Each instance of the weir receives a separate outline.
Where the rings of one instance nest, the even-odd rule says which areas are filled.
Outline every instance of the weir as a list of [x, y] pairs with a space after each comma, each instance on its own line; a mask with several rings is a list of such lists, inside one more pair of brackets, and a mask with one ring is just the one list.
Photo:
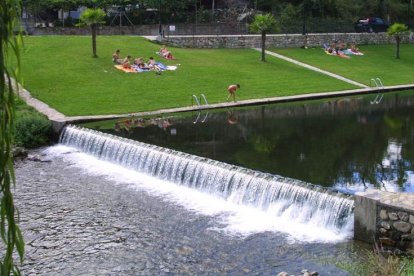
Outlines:
[[198, 190], [237, 204], [267, 211], [271, 210], [276, 216], [283, 216], [324, 228], [329, 228], [339, 232], [353, 224], [353, 214], [354, 202], [350, 197], [319, 186], [314, 185], [297, 180], [260, 172], [233, 165], [161, 147], [127, 139], [85, 128], [70, 125], [65, 128], [61, 135], [60, 143], [77, 149], [96, 158], [114, 163], [133, 170], [148, 174], [154, 177]]

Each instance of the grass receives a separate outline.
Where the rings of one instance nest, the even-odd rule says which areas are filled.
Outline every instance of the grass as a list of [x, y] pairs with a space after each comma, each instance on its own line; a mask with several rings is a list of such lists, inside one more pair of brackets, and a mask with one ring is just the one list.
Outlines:
[[338, 267], [346, 271], [353, 276], [367, 275], [386, 276], [410, 276], [414, 275], [414, 259], [409, 256], [402, 256], [390, 254], [385, 254], [380, 252], [369, 250], [365, 250], [358, 254], [352, 256], [351, 260], [346, 258], [338, 258], [334, 260], [326, 260], [326, 264], [334, 263]]
[[154, 55], [160, 46], [138, 37], [120, 36], [98, 36], [97, 45], [99, 58], [92, 58], [90, 36], [41, 36], [41, 37], [25, 37], [25, 47], [22, 57], [22, 71], [24, 78], [24, 85], [34, 96], [66, 115], [118, 114], [187, 106], [191, 104], [191, 95], [204, 93], [210, 103], [224, 102], [227, 97], [227, 85], [240, 82], [242, 88], [236, 93], [239, 100], [351, 89], [357, 87], [269, 56], [266, 63], [260, 62], [260, 53], [250, 49], [193, 49], [171, 48], [172, 52], [178, 59], [174, 61], [162, 61], [169, 65], [180, 64], [177, 70], [164, 72], [159, 76], [152, 72], [135, 74], [122, 72], [115, 69], [111, 61], [111, 54], [119, 47], [123, 56], [129, 54], [135, 57], [141, 56], [147, 58]]
[[393, 85], [414, 83], [414, 75], [412, 72], [412, 67], [414, 63], [414, 45], [410, 44], [402, 44], [400, 50], [401, 58], [396, 60], [395, 55], [396, 49], [395, 45], [368, 45], [359, 47], [365, 56], [353, 56], [349, 59], [340, 58], [335, 56], [326, 55], [321, 48], [299, 49], [272, 49], [272, 51], [279, 53], [317, 67], [340, 75], [358, 82], [368, 85], [370, 84], [370, 79], [379, 77], [385, 86]]

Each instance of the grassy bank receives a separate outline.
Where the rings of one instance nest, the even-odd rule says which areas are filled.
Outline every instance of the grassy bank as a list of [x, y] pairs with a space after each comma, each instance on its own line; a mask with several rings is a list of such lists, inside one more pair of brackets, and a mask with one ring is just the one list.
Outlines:
[[191, 104], [191, 95], [205, 93], [210, 103], [224, 102], [227, 97], [226, 87], [232, 83], [241, 83], [241, 89], [237, 92], [238, 99], [249, 99], [341, 90], [357, 88], [349, 84], [305, 69], [269, 56], [266, 63], [260, 62], [260, 53], [249, 49], [215, 49], [171, 49], [177, 60], [163, 62], [169, 65], [179, 64], [177, 70], [165, 72], [159, 76], [152, 72], [135, 74], [122, 72], [115, 69], [111, 61], [111, 56], [115, 49], [119, 48], [123, 56], [129, 54], [135, 57], [141, 56], [147, 58], [154, 55], [160, 46], [138, 37], [118, 36], [98, 37], [97, 45], [99, 58], [91, 59], [91, 38], [72, 36], [25, 37], [25, 49], [22, 57], [24, 85], [33, 95], [66, 115], [81, 115], [123, 113], [187, 106]]
[[382, 81], [384, 85], [393, 85], [414, 83], [414, 75], [412, 72], [412, 67], [414, 63], [414, 45], [410, 44], [403, 44], [401, 47], [401, 59], [395, 59], [395, 52], [396, 50], [395, 45], [366, 45], [358, 47], [365, 54], [362, 56], [352, 56], [348, 59], [338, 57], [325, 54], [321, 48], [299, 49], [271, 49], [273, 51], [314, 66], [340, 75], [364, 84], [369, 85], [370, 79], [379, 77]]

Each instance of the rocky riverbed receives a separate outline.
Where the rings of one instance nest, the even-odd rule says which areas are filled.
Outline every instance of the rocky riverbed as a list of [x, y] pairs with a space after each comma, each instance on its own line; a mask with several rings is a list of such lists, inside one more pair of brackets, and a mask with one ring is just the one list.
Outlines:
[[219, 223], [214, 216], [202, 215], [153, 195], [144, 190], [134, 189], [122, 183], [97, 175], [88, 174], [61, 156], [45, 156], [37, 160], [23, 160], [16, 163], [17, 188], [15, 194], [15, 198], [21, 217], [20, 224], [25, 238], [26, 248], [25, 260], [21, 268], [24, 275], [224, 275], [275, 275], [285, 270], [292, 275], [302, 275], [301, 270], [318, 271], [320, 275], [347, 275], [347, 273], [334, 266], [330, 260], [348, 253], [355, 244], [350, 241], [335, 244], [325, 243], [307, 243], [289, 242], [285, 234], [268, 232], [258, 233], [243, 237], [231, 236], [219, 231], [213, 230]]

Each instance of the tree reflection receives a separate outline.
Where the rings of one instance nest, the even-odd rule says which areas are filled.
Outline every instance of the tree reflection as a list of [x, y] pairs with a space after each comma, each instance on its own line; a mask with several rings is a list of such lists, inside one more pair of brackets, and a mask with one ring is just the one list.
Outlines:
[[[370, 105], [371, 96], [330, 100], [317, 102], [283, 104], [237, 110], [237, 117], [234, 110], [212, 113], [208, 121], [202, 124], [192, 124], [192, 118], [174, 117], [174, 125], [176, 129], [176, 135], [172, 135], [151, 124], [131, 130], [127, 137], [187, 152], [254, 169], [297, 179], [325, 186], [334, 186], [354, 190], [359, 190], [372, 186], [388, 190], [405, 190], [409, 185], [414, 187], [414, 183], [407, 183], [409, 179], [408, 174], [412, 173], [414, 156], [414, 108], [414, 92], [386, 95], [379, 105]], [[229, 117], [234, 123], [229, 124]]]

